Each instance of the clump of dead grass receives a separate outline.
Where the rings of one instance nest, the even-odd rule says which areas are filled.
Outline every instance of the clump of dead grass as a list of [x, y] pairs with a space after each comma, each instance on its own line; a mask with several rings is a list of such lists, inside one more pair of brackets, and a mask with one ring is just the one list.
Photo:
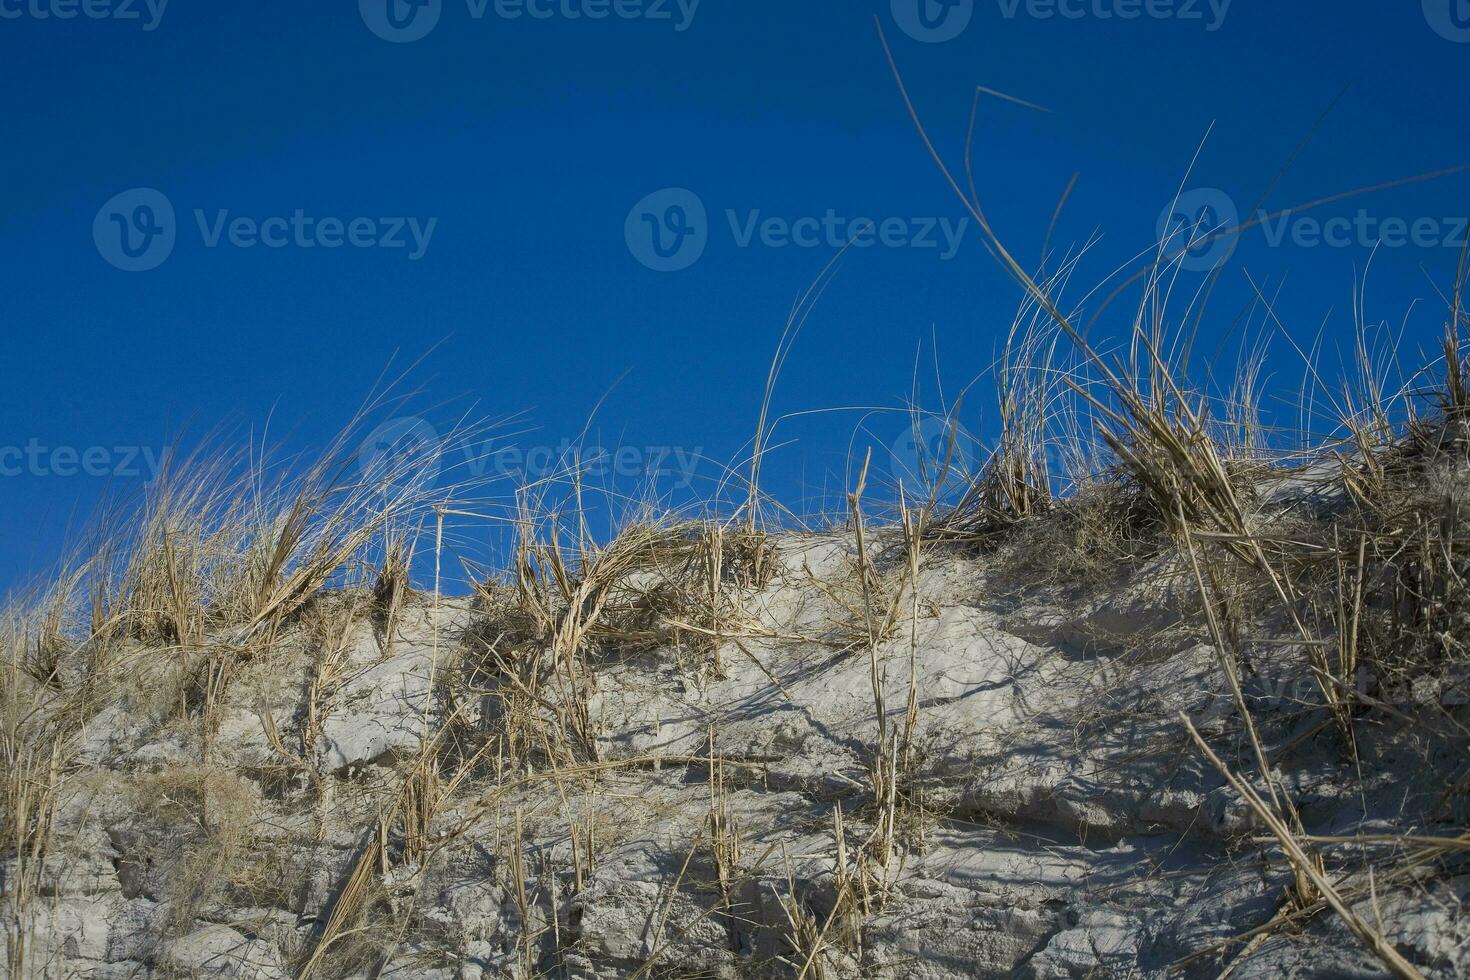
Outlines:
[[[1288, 641], [1277, 649], [1299, 655], [1298, 667], [1317, 683], [1319, 712], [1351, 762], [1362, 765], [1355, 746], [1359, 717], [1369, 710], [1390, 712], [1395, 721], [1417, 727], [1415, 713], [1373, 698], [1355, 687], [1357, 667], [1369, 658], [1424, 669], [1458, 657], [1462, 622], [1460, 503], [1440, 492], [1418, 502], [1392, 490], [1406, 449], [1419, 487], [1432, 486], [1434, 467], [1448, 465], [1457, 475], [1465, 472], [1456, 446], [1470, 400], [1461, 335], [1470, 249], [1462, 254], [1449, 305], [1438, 400], [1430, 427], [1411, 410], [1394, 417], [1384, 396], [1382, 362], [1359, 343], [1360, 390], [1335, 402], [1346, 438], [1273, 452], [1258, 409], [1260, 357], [1248, 358], [1223, 413], [1187, 381], [1190, 340], [1219, 274], [1208, 276], [1179, 329], [1172, 329], [1166, 310], [1199, 229], [1186, 229], [1186, 242], [1164, 240], [1148, 264], [1112, 294], [1141, 281], [1141, 293], [1129, 333], [1127, 357], [1106, 357], [1058, 303], [1053, 283], [1027, 273], [990, 224], [978, 198], [966, 140], [965, 183], [955, 176], [925, 129], [884, 40], [901, 96], [935, 165], [984, 236], [1001, 266], [1078, 350], [1092, 377], [1067, 381], [1101, 421], [1100, 434], [1110, 465], [1132, 499], [1127, 523], [1135, 531], [1161, 527], [1193, 571], [1203, 613], [1256, 773], [1237, 774], [1185, 718], [1180, 719], [1198, 747], [1271, 832], [1294, 878], [1284, 912], [1266, 931], [1329, 908], [1391, 975], [1412, 979], [1423, 975], [1385, 936], [1386, 928], [1357, 914], [1328, 869], [1324, 852], [1305, 830], [1297, 806], [1276, 772], [1242, 688], [1250, 628], [1287, 626]], [[1256, 493], [1277, 462], [1312, 463], [1334, 458], [1360, 528], [1329, 520], [1314, 527], [1272, 528], [1273, 516]], [[1243, 608], [1231, 596], [1253, 580], [1265, 600]], [[1404, 869], [1402, 864], [1379, 869], [1385, 881]], [[1266, 314], [1279, 324], [1269, 300], [1256, 290]], [[1243, 229], [1210, 230], [1208, 241]], [[1321, 379], [1309, 359], [1308, 374]]]
[[29, 631], [14, 613], [8, 613], [1, 628], [0, 643], [6, 659], [0, 665], [0, 801], [0, 859], [9, 862], [0, 891], [0, 899], [5, 903], [4, 930], [7, 975], [24, 977], [35, 964], [43, 961], [45, 950], [35, 950], [36, 904], [42, 887], [55, 826], [56, 812], [69, 761], [65, 739], [41, 712], [48, 699], [40, 682], [25, 668]]
[[135, 776], [132, 786], [138, 818], [135, 846], [129, 848], [127, 859], [135, 876], [146, 878], [145, 890], [167, 902], [162, 940], [190, 932], [198, 915], [225, 903], [252, 905], [249, 899], [263, 892], [279, 900], [281, 888], [269, 889], [270, 862], [264, 861], [254, 831], [254, 815], [259, 807], [256, 793], [239, 775], [225, 769], [200, 765], [175, 765]]
[[[1223, 401], [1188, 384], [1187, 355], [1168, 341], [1166, 261], [1149, 274], [1124, 357], [1105, 357], [1060, 310], [1056, 297], [1075, 265], [1051, 276], [1029, 277], [991, 237], [1027, 295], [998, 365], [999, 445], [952, 508], [939, 500], [955, 447], [946, 447], [914, 508], [900, 487], [897, 526], [879, 530], [864, 513], [867, 460], [847, 501], [855, 549], [852, 582], [823, 585], [849, 616], [831, 629], [839, 647], [868, 661], [874, 720], [863, 808], [832, 815], [832, 900], [821, 916], [801, 899], [791, 862], [778, 904], [786, 920], [787, 965], [800, 976], [827, 976], [862, 956], [864, 923], [890, 903], [907, 855], [922, 848], [928, 812], [915, 778], [921, 695], [917, 679], [921, 563], [931, 550], [957, 544], [997, 547], [1011, 570], [1043, 582], [1104, 583], [1118, 567], [1168, 550], [1191, 571], [1199, 601], [1195, 627], [1216, 650], [1254, 774], [1232, 770], [1185, 718], [1201, 750], [1271, 831], [1294, 878], [1284, 922], [1330, 908], [1396, 976], [1418, 976], [1380, 932], [1351, 911], [1276, 768], [1247, 694], [1252, 629], [1286, 622], [1294, 634], [1286, 648], [1320, 689], [1319, 711], [1351, 758], [1361, 717], [1385, 703], [1357, 685], [1361, 665], [1375, 670], [1380, 689], [1470, 671], [1470, 559], [1465, 558], [1470, 406], [1454, 310], [1439, 405], [1401, 426], [1369, 399], [1343, 418], [1350, 437], [1333, 445], [1293, 447], [1293, 461], [1337, 460], [1349, 511], [1287, 527], [1257, 493], [1268, 477], [1291, 476], [1260, 421], [1259, 358], [1249, 360]], [[171, 467], [142, 503], [135, 536], [62, 577], [38, 619], [9, 637], [0, 758], [8, 767], [0, 841], [24, 871], [44, 859], [63, 765], [63, 742], [37, 727], [33, 704], [58, 700], [71, 682], [94, 705], [108, 672], [128, 668], [128, 643], [170, 660], [179, 717], [200, 719], [207, 753], [211, 716], [243, 664], [265, 656], [285, 625], [299, 621], [313, 648], [298, 760], [307, 767], [357, 622], [372, 620], [388, 653], [413, 590], [408, 532], [432, 504], [441, 524], [448, 510], [423, 480], [443, 447], [356, 474], [344, 436], [319, 462], [268, 491], [263, 469], [240, 473], [234, 459], [196, 458]], [[744, 521], [687, 520], [649, 509], [598, 542], [580, 511], [552, 507], [534, 486], [517, 496], [515, 560], [507, 580], [483, 582], [465, 656], [446, 671], [441, 712], [424, 714], [422, 744], [376, 799], [354, 863], [298, 975], [377, 968], [390, 959], [406, 920], [389, 885], [418, 877], [468, 823], [445, 825], [460, 788], [484, 776], [500, 791], [542, 778], [563, 792], [602, 773], [598, 720], [590, 710], [600, 671], [611, 660], [671, 652], [680, 668], [704, 681], [722, 678], [727, 641], [760, 633], [742, 599], [769, 584], [774, 556], [757, 488], [767, 443], [771, 388], [808, 307], [799, 303], [774, 361], [758, 425]], [[270, 891], [250, 828], [256, 797], [236, 776], [210, 766], [205, 761], [139, 777], [139, 792], [169, 870], [171, 928], [184, 929], [209, 902]], [[738, 888], [755, 876], [712, 734], [706, 761], [711, 787], [705, 832], [720, 914], [735, 924]], [[561, 949], [554, 889], [549, 916], [530, 888], [520, 810], [508, 857], [521, 924], [516, 956], [527, 976], [542, 964], [545, 933]], [[597, 845], [592, 820], [570, 822], [574, 894], [595, 871]], [[374, 556], [372, 589], [333, 606], [320, 593]], [[434, 630], [438, 629], [441, 540], [435, 540]], [[883, 561], [879, 538], [898, 544]], [[1069, 341], [1081, 366], [1058, 352]], [[1096, 442], [1081, 434], [1095, 417]]]

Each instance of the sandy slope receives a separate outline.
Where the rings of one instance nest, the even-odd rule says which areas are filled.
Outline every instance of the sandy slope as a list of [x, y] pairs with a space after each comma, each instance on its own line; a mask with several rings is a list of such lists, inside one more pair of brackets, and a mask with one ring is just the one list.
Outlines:
[[[1082, 589], [1030, 584], [995, 560], [934, 552], [923, 560], [916, 622], [905, 615], [878, 648], [891, 734], [904, 730], [912, 662], [919, 708], [896, 845], [856, 933], [830, 914], [836, 892], [834, 811], [841, 811], [849, 865], [876, 825], [871, 766], [879, 736], [868, 654], [851, 614], [856, 566], [848, 534], [782, 537], [775, 577], [738, 597], [748, 619], [742, 637], [719, 644], [718, 671], [690, 649], [600, 647], [589, 709], [598, 747], [581, 772], [496, 771], [495, 752], [481, 755], [434, 815], [428, 861], [394, 852], [372, 860], [369, 901], [318, 968], [320, 975], [435, 977], [551, 976], [796, 976], [807, 955], [793, 946], [795, 907], [828, 938], [808, 977], [1164, 977], [1171, 962], [1269, 921], [1284, 905], [1291, 874], [1236, 795], [1189, 741], [1176, 715], [1186, 711], [1233, 767], [1252, 769], [1184, 564], [1166, 557], [1121, 572], [1103, 588]], [[424, 736], [454, 710], [460, 762], [498, 722], [494, 684], [462, 684], [464, 660], [486, 641], [488, 613], [469, 602], [417, 598], [395, 625], [392, 642], [366, 617], [350, 627], [337, 676], [309, 702], [321, 641], [300, 623], [284, 628], [268, 655], [232, 678], [206, 755], [197, 730], [148, 698], [153, 681], [93, 716], [77, 739], [84, 769], [67, 782], [32, 948], [47, 977], [290, 976], [300, 972]], [[1264, 739], [1312, 834], [1434, 833], [1461, 805], [1440, 795], [1463, 761], [1464, 744], [1362, 714], [1356, 766], [1317, 712], [1303, 711], [1290, 695], [1300, 674], [1272, 674], [1267, 660], [1247, 680]], [[1451, 869], [1377, 882], [1377, 908], [1360, 896], [1357, 906], [1429, 976], [1470, 975], [1469, 879]], [[1329, 911], [1249, 946], [1234, 968], [1237, 977], [1381, 977], [1383, 971]], [[723, 888], [712, 844], [711, 807], [725, 812], [734, 844]], [[1347, 891], [1366, 883], [1351, 848], [1328, 861]], [[1204, 958], [1181, 975], [1217, 976], [1223, 962]], [[724, 760], [717, 803], [712, 804], [710, 753]], [[658, 576], [632, 576], [622, 588], [654, 592]], [[880, 535], [874, 562], [896, 561]], [[140, 663], [163, 655], [135, 646]]]

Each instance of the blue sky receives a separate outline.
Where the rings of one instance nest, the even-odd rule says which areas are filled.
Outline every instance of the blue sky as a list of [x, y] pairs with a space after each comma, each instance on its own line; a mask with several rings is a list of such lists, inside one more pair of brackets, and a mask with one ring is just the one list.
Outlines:
[[[1358, 4], [1312, 0], [956, 0], [855, 0], [443, 0], [419, 10], [403, 1], [0, 0], [0, 83], [7, 95], [0, 243], [7, 275], [0, 306], [7, 365], [0, 398], [0, 590], [44, 570], [102, 494], [134, 491], [173, 437], [231, 423], [243, 434], [266, 427], [297, 449], [324, 444], [354, 410], [395, 353], [423, 393], [419, 415], [438, 427], [472, 404], [480, 415], [522, 414], [520, 452], [551, 451], [576, 436], [603, 395], [594, 442], [633, 449], [627, 461], [736, 457], [752, 433], [767, 365], [790, 307], [862, 217], [886, 230], [872, 247], [849, 250], [791, 354], [774, 404], [778, 413], [902, 403], [922, 347], [926, 396], [935, 396], [933, 346], [946, 390], [956, 391], [989, 365], [1018, 299], [936, 171], [905, 112], [876, 35], [880, 24], [937, 146], [957, 166], [977, 84], [1050, 110], [983, 99], [976, 129], [976, 177], [991, 220], [1014, 252], [1032, 261], [1070, 175], [1081, 174], [1054, 236], [1058, 245], [1103, 236], [1076, 280], [1091, 284], [1155, 240], [1159, 216], [1200, 151], [1189, 186], [1214, 189], [1247, 215], [1265, 191], [1270, 210], [1470, 162], [1463, 108], [1470, 70], [1470, 10], [1464, 0]], [[1227, 264], [1199, 346], [1234, 334], [1253, 279], [1279, 293], [1278, 315], [1295, 336], [1348, 343], [1354, 283], [1378, 247], [1367, 286], [1367, 318], [1403, 327], [1408, 348], [1432, 346], [1445, 318], [1434, 289], [1450, 287], [1470, 196], [1469, 174], [1338, 201], [1311, 216], [1342, 221], [1324, 243], [1299, 224], [1249, 232]], [[907, 424], [901, 416], [824, 412], [782, 422], [767, 486], [791, 502], [840, 487], [848, 454], [871, 444], [880, 465]], [[1295, 386], [1300, 368], [1278, 343], [1273, 383]], [[982, 390], [966, 424], [983, 431]], [[1098, 329], [1121, 329], [1124, 303]]]

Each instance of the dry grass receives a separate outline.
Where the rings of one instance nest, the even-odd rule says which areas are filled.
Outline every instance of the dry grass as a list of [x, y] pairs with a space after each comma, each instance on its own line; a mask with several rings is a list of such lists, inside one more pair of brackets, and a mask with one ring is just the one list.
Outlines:
[[[1078, 378], [1078, 367], [1067, 361], [1059, 348], [1064, 338], [1038, 303], [1027, 295], [1007, 335], [1002, 352], [989, 376], [996, 394], [997, 446], [982, 463], [958, 502], [927, 523], [927, 533], [940, 541], [985, 544], [996, 540], [1018, 524], [1049, 513], [1062, 489], [1084, 485], [1093, 463], [1077, 400], [1068, 397], [1067, 383]], [[930, 482], [926, 512], [931, 512], [953, 464], [953, 440], [943, 448], [943, 459], [923, 461], [921, 468], [935, 470], [939, 478]], [[1045, 281], [1048, 293], [1062, 290], [1076, 266], [1079, 255]]]
[[[1344, 398], [1333, 398], [1345, 437], [1308, 442], [1273, 453], [1259, 412], [1261, 355], [1246, 357], [1218, 414], [1210, 397], [1188, 383], [1189, 344], [1219, 273], [1210, 277], [1175, 326], [1167, 315], [1188, 243], [1161, 242], [1153, 260], [1114, 292], [1142, 283], [1124, 357], [1106, 357], [1059, 306], [1054, 282], [1028, 274], [989, 223], [977, 194], [966, 143], [965, 185], [952, 172], [923, 125], [884, 40], [900, 94], [937, 169], [986, 237], [992, 255], [1079, 353], [1089, 373], [1066, 381], [1101, 421], [1101, 438], [1117, 482], [1130, 497], [1127, 538], [1161, 529], [1186, 556], [1196, 582], [1207, 628], [1258, 772], [1253, 780], [1234, 773], [1186, 717], [1181, 719], [1196, 745], [1272, 832], [1296, 879], [1287, 914], [1274, 919], [1267, 931], [1329, 908], [1392, 976], [1417, 978], [1423, 974], [1352, 909], [1308, 834], [1260, 736], [1241, 686], [1247, 630], [1287, 623], [1301, 657], [1296, 668], [1314, 678], [1321, 700], [1307, 708], [1321, 713], [1354, 763], [1360, 714], [1389, 706], [1360, 689], [1358, 668], [1370, 663], [1380, 678], [1397, 674], [1410, 683], [1464, 671], [1467, 634], [1462, 585], [1470, 568], [1459, 558], [1466, 543], [1457, 488], [1470, 474], [1470, 442], [1463, 433], [1469, 401], [1461, 330], [1467, 323], [1462, 298], [1470, 264], [1470, 248], [1463, 252], [1451, 292], [1436, 403], [1427, 414], [1418, 411], [1406, 383], [1394, 394], [1384, 382], [1396, 366], [1397, 344], [1384, 353], [1370, 349], [1357, 304], [1357, 382]], [[1334, 462], [1350, 508], [1307, 528], [1281, 529], [1254, 492], [1289, 468], [1270, 466], [1277, 459], [1298, 465]], [[1393, 709], [1392, 719], [1420, 728], [1465, 728], [1448, 712]], [[1242, 583], [1260, 587], [1246, 613], [1232, 595]], [[993, 477], [972, 491], [981, 500], [1008, 481]], [[1379, 866], [1378, 880], [1393, 880], [1406, 864]], [[1325, 392], [1332, 390], [1308, 359], [1308, 372]], [[1072, 530], [1080, 538], [1091, 529], [1074, 521]]]
[[267, 907], [288, 903], [293, 886], [290, 856], [256, 837], [260, 801], [252, 786], [231, 770], [203, 765], [176, 765], [138, 775], [129, 782], [137, 816], [125, 864], [129, 874], [149, 894], [163, 896], [162, 916], [154, 922], [152, 940], [159, 948], [195, 929], [197, 916], [217, 915], [218, 908]]
[[407, 534], [396, 530], [385, 535], [384, 556], [373, 586], [373, 597], [375, 601], [375, 618], [383, 639], [382, 644], [385, 652], [391, 652], [399, 620], [404, 604], [413, 594], [410, 571], [411, 547]]
[[31, 682], [10, 662], [0, 689], [0, 696], [4, 696], [4, 726], [0, 733], [0, 767], [5, 772], [0, 787], [4, 809], [0, 827], [0, 855], [11, 862], [4, 881], [7, 976], [27, 976], [33, 962], [35, 906], [45, 871], [65, 762], [63, 741], [46, 737], [33, 722], [21, 690]]
[[[824, 278], [797, 303], [768, 375], [742, 505], [725, 519], [637, 508], [603, 541], [589, 532], [579, 474], [559, 474], [571, 491], [558, 498], [546, 482], [519, 489], [510, 521], [516, 537], [511, 569], [476, 586], [476, 621], [450, 658], [441, 658], [443, 519], [459, 512], [453, 491], [427, 485], [446, 448], [430, 446], [362, 472], [352, 451], [362, 418], [304, 470], [203, 453], [172, 463], [138, 507], [131, 536], [104, 536], [92, 556], [72, 565], [26, 615], [9, 616], [4, 637], [1, 844], [17, 870], [7, 876], [9, 972], [20, 975], [30, 954], [25, 933], [69, 769], [69, 740], [97, 710], [131, 692], [167, 706], [158, 719], [197, 729], [200, 760], [137, 775], [138, 801], [157, 833], [150, 845], [168, 869], [173, 932], [189, 928], [206, 905], [245, 895], [268, 902], [279, 884], [251, 823], [261, 804], [255, 789], [210, 760], [215, 717], [247, 665], [267, 663], [291, 634], [308, 650], [297, 744], [263, 718], [273, 750], [309, 778], [318, 841], [348, 814], [336, 793], [350, 783], [316, 770], [319, 743], [359, 624], [372, 623], [388, 656], [407, 617], [425, 613], [433, 631], [433, 675], [418, 748], [379, 784], [363, 789], [353, 862], [298, 967], [298, 978], [377, 969], [392, 959], [412, 921], [411, 894], [445, 851], [501, 806], [515, 806], [514, 829], [501, 847], [519, 926], [514, 953], [521, 976], [566, 966], [561, 899], [579, 897], [600, 872], [599, 781], [615, 770], [674, 765], [708, 772], [707, 812], [653, 924], [653, 952], [638, 972], [655, 974], [671, 909], [697, 853], [708, 857], [715, 915], [738, 948], [754, 887], [774, 890], [786, 949], [779, 964], [796, 978], [834, 976], [863, 959], [866, 923], [901, 899], [897, 886], [932, 821], [917, 780], [924, 564], [948, 547], [985, 545], [1000, 566], [1041, 584], [1097, 585], [1139, 559], [1162, 557], [1187, 570], [1200, 602], [1188, 630], [1214, 648], [1239, 729], [1222, 736], [1253, 773], [1183, 720], [1197, 747], [1269, 830], [1294, 879], [1274, 929], [1329, 911], [1396, 977], [1421, 976], [1379, 929], [1354, 912], [1327, 841], [1310, 835], [1279, 767], [1287, 750], [1270, 742], [1249, 692], [1255, 636], [1288, 637], [1271, 655], [1316, 684], [1316, 699], [1292, 709], [1354, 762], [1365, 716], [1440, 732], [1465, 726], [1444, 705], [1405, 707], [1386, 692], [1463, 679], [1470, 670], [1470, 406], [1455, 302], [1434, 403], [1408, 402], [1384, 383], [1383, 355], [1359, 341], [1357, 389], [1341, 404], [1335, 436], [1282, 449], [1262, 420], [1260, 349], [1244, 358], [1225, 395], [1189, 382], [1189, 357], [1166, 313], [1173, 283], [1163, 254], [1149, 274], [1120, 356], [1105, 356], [1061, 310], [1058, 295], [1076, 269], [1075, 258], [1050, 275], [1028, 275], [991, 233], [992, 246], [1026, 293], [995, 370], [1000, 438], [954, 507], [941, 501], [956, 447], [943, 447], [925, 487], [899, 489], [892, 527], [874, 522], [866, 458], [846, 501], [854, 557], [851, 581], [815, 583], [846, 616], [813, 641], [866, 661], [873, 713], [859, 806], [832, 809], [827, 908], [817, 915], [787, 854], [784, 883], [765, 874], [777, 845], [760, 854], [731, 797], [745, 761], [721, 757], [711, 727], [706, 755], [604, 759], [601, 721], [592, 708], [600, 676], [613, 662], [648, 656], [701, 685], [725, 679], [742, 638], [773, 636], [746, 607], [774, 576], [773, 518], [758, 489], [770, 443], [773, 386]], [[570, 864], [563, 872], [529, 844], [523, 795], [533, 787], [562, 801]], [[1327, 516], [1293, 517], [1268, 499], [1272, 484], [1300, 478], [1308, 467], [1343, 494]], [[1461, 846], [1405, 832], [1399, 856], [1371, 869], [1389, 883]], [[435, 517], [433, 597], [413, 589], [417, 534]], [[989, 234], [977, 199], [959, 195]]]
[[[1470, 667], [1470, 602], [1463, 474], [1470, 471], [1455, 370], [1439, 405], [1386, 435], [1371, 412], [1349, 443], [1293, 450], [1297, 459], [1337, 462], [1350, 506], [1325, 518], [1281, 524], [1254, 491], [1291, 471], [1271, 463], [1246, 377], [1217, 424], [1213, 400], [1189, 389], [1153, 331], [1138, 334], [1133, 367], [1083, 349], [1098, 383], [1059, 369], [1055, 338], [1031, 324], [1007, 353], [1002, 401], [1008, 436], [956, 508], [900, 498], [896, 525], [877, 529], [864, 511], [869, 469], [865, 462], [847, 501], [855, 559], [851, 584], [823, 584], [848, 616], [824, 641], [867, 659], [874, 724], [863, 808], [832, 813], [829, 900], [814, 914], [791, 863], [777, 895], [787, 950], [780, 963], [796, 977], [836, 976], [863, 957], [866, 922], [891, 907], [907, 855], [922, 848], [930, 815], [914, 778], [922, 696], [918, 676], [923, 562], [955, 543], [996, 546], [1002, 563], [1052, 581], [1095, 583], [1143, 557], [1172, 553], [1193, 572], [1203, 629], [1220, 658], [1255, 774], [1240, 775], [1201, 737], [1198, 745], [1272, 832], [1295, 879], [1281, 926], [1330, 910], [1397, 976], [1419, 976], [1378, 930], [1352, 912], [1353, 892], [1334, 880], [1330, 849], [1309, 835], [1252, 713], [1246, 638], [1273, 616], [1291, 625], [1304, 672], [1319, 682], [1321, 712], [1351, 754], [1360, 715], [1380, 702], [1356, 682], [1365, 665], [1385, 689]], [[412, 533], [428, 502], [423, 487], [366, 489], [309, 475], [283, 506], [268, 506], [210, 468], [174, 474], [147, 502], [138, 541], [64, 577], [30, 620], [15, 619], [7, 642], [4, 847], [18, 862], [10, 899], [23, 910], [46, 855], [57, 796], [66, 774], [63, 734], [142, 671], [137, 657], [165, 655], [178, 689], [156, 684], [174, 719], [196, 720], [205, 736], [244, 664], [265, 663], [291, 626], [309, 650], [299, 746], [274, 733], [276, 751], [311, 774], [322, 835], [334, 793], [311, 762], [356, 629], [371, 622], [389, 653], [409, 605], [439, 623], [440, 603], [412, 590]], [[641, 513], [606, 543], [592, 540], [582, 514], [551, 509], [534, 491], [521, 493], [515, 565], [505, 581], [484, 581], [463, 661], [436, 662], [438, 710], [425, 710], [422, 746], [378, 793], [350, 872], [298, 970], [302, 978], [371, 968], [391, 960], [413, 916], [393, 891], [423, 876], [474, 821], [458, 811], [469, 784], [507, 794], [533, 779], [592, 800], [607, 766], [646, 766], [652, 759], [603, 761], [590, 695], [609, 660], [668, 655], [678, 671], [706, 683], [724, 677], [733, 641], [762, 634], [744, 599], [769, 584], [775, 561], [763, 527]], [[203, 906], [250, 894], [267, 903], [280, 882], [250, 828], [255, 796], [204, 756], [198, 766], [169, 767], [140, 780], [168, 867], [174, 931], [188, 929]], [[705, 759], [656, 759], [709, 772], [708, 810], [700, 840], [711, 869], [714, 914], [739, 946], [749, 894], [770, 854], [756, 855], [731, 799], [730, 768], [711, 735]], [[555, 868], [532, 866], [520, 818], [506, 854], [521, 929], [515, 949], [527, 977], [567, 953]], [[1058, 480], [1046, 454], [1056, 420], [1087, 415], [1105, 421], [1090, 459], [1111, 461], [1100, 478]], [[603, 839], [593, 814], [568, 814], [570, 899], [597, 876]], [[323, 596], [324, 585], [370, 566], [366, 588]], [[26, 954], [23, 914], [9, 923], [12, 973]], [[1064, 387], [1078, 403], [1058, 407]]]

